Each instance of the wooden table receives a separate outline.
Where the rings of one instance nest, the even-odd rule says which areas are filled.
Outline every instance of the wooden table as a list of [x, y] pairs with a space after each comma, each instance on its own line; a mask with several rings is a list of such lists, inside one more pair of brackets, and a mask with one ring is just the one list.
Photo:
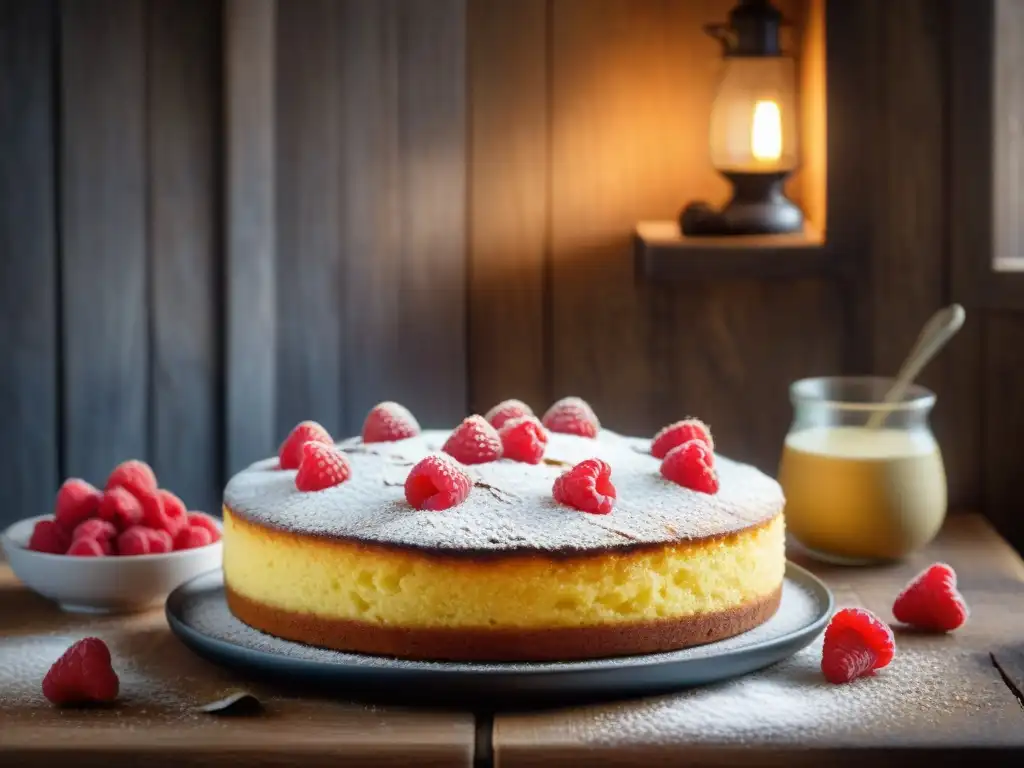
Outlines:
[[[18, 586], [7, 568], [0, 564], [0, 766], [49, 765], [54, 759], [73, 760], [75, 766], [100, 765], [400, 765], [597, 766], [709, 765], [778, 766], [941, 764], [1004, 765], [1024, 757], [1024, 563], [979, 516], [954, 516], [932, 548], [904, 564], [878, 569], [840, 569], [804, 562], [830, 583], [840, 605], [862, 605], [889, 619], [892, 597], [909, 577], [930, 561], [945, 560], [956, 568], [973, 616], [965, 628], [946, 637], [897, 632], [897, 660], [876, 677], [837, 687], [823, 683], [818, 670], [819, 644], [774, 667], [736, 681], [657, 698], [545, 712], [489, 715], [379, 707], [302, 697], [245, 683], [266, 704], [264, 713], [246, 717], [198, 714], [193, 707], [217, 698], [242, 682], [192, 655], [169, 634], [160, 611], [123, 619], [68, 616]], [[38, 685], [49, 663], [72, 641], [89, 633], [109, 641], [123, 682], [123, 701], [113, 709], [55, 711], [41, 697]]]

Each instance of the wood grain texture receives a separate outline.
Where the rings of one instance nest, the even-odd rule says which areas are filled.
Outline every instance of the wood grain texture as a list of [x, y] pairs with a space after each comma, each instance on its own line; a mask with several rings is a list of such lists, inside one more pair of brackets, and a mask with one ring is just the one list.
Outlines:
[[[870, 310], [872, 321], [872, 373], [894, 376], [923, 325], [934, 312], [960, 296], [951, 279], [953, 253], [949, 249], [948, 185], [946, 159], [949, 146], [947, 68], [950, 15], [927, 0], [913, 0], [877, 8], [871, 18], [878, 60], [883, 63], [877, 87], [877, 137], [870, 150], [870, 162], [875, 164], [874, 184], [886, 194], [875, 195], [871, 217]], [[918, 381], [939, 395], [933, 423], [946, 462], [951, 506], [960, 508], [980, 503], [981, 414], [980, 409], [980, 317], [972, 317], [960, 336], [926, 369]]]
[[221, 16], [219, 3], [205, 0], [152, 0], [148, 15], [148, 114], [149, 210], [152, 401], [152, 463], [162, 484], [177, 493], [191, 509], [219, 510], [221, 485], [220, 334], [221, 269], [218, 218], [219, 202], [220, 48]]
[[708, 114], [720, 59], [717, 45], [701, 31], [700, 23], [727, 15], [730, 3], [709, 3], [699, 10], [691, 3], [566, 2], [553, 5], [551, 183], [553, 397], [576, 393], [591, 401], [606, 426], [630, 433], [651, 433], [666, 422], [694, 413], [710, 422], [723, 452], [773, 471], [791, 415], [785, 388], [794, 378], [837, 370], [841, 353], [839, 305], [831, 285], [810, 279], [777, 285], [750, 281], [731, 284], [692, 281], [671, 286], [634, 283], [630, 236], [638, 220], [673, 218], [687, 200], [725, 195], [725, 185], [708, 163], [705, 150], [707, 125], [692, 115]]
[[983, 402], [984, 436], [984, 498], [986, 513], [1000, 531], [1018, 547], [1024, 546], [1024, 524], [1020, 512], [1020, 463], [1016, 460], [1017, 448], [1024, 425], [1024, 404], [1021, 393], [1024, 382], [1024, 315], [1008, 312], [991, 312], [984, 322], [984, 379]]
[[957, 764], [1000, 765], [1024, 745], [1024, 712], [991, 661], [990, 650], [1003, 647], [1024, 630], [1020, 607], [1024, 607], [1024, 563], [978, 516], [970, 515], [952, 518], [936, 543], [901, 565], [872, 569], [846, 569], [817, 565], [801, 559], [828, 582], [841, 606], [865, 606], [890, 622], [892, 597], [921, 567], [937, 559], [949, 562], [958, 571], [960, 587], [973, 612], [969, 623], [954, 634], [937, 637], [898, 631], [896, 660], [874, 678], [841, 687], [827, 685], [820, 676], [820, 643], [770, 669], [733, 681], [657, 698], [549, 712], [497, 716], [494, 731], [495, 762], [505, 768], [570, 765], [676, 765], [684, 754], [687, 763], [712, 766], [855, 765]]
[[[278, 766], [310, 765], [315, 766], [471, 766], [474, 734], [471, 714], [432, 712], [357, 704], [264, 686], [199, 659], [171, 634], [161, 610], [126, 616], [94, 617], [66, 614], [18, 584], [7, 565], [0, 562], [0, 764], [14, 766], [46, 766], [71, 762], [78, 766]], [[40, 682], [50, 664], [72, 643], [84, 636], [97, 636], [108, 643], [121, 684], [118, 704], [110, 708], [57, 710], [41, 697]], [[217, 700], [240, 687], [253, 692], [265, 707], [261, 714], [215, 716], [193, 712], [193, 707]]]
[[995, 236], [993, 257], [996, 269], [1024, 270], [1024, 224], [1021, 220], [1021, 211], [1024, 207], [1024, 44], [1024, 5], [1014, 0], [995, 0], [994, 17], [994, 39], [995, 51], [992, 89], [993, 107], [993, 148], [995, 196], [994, 220]]
[[842, 369], [845, 374], [863, 374], [872, 368], [872, 323], [870, 309], [871, 202], [875, 195], [875, 164], [868, 161], [874, 141], [865, 142], [865, 136], [874, 136], [877, 120], [877, 100], [875, 93], [882, 66], [873, 35], [874, 12], [880, 7], [876, 2], [826, 2], [825, 10], [826, 102], [827, 120], [826, 158], [828, 177], [826, 195], [827, 221], [827, 249], [832, 258], [842, 263], [842, 271], [848, 276], [841, 286], [843, 356]]
[[810, 226], [802, 232], [789, 235], [714, 237], [689, 237], [681, 235], [676, 221], [638, 222], [634, 238], [634, 253], [638, 278], [656, 280], [781, 279], [800, 277], [836, 277], [842, 265], [841, 261], [831, 258], [826, 250], [823, 236]]
[[0, 327], [5, 340], [0, 360], [0, 479], [0, 525], [49, 509], [59, 476], [58, 369], [58, 272], [56, 238], [54, 86], [54, 3], [22, 0], [0, 4], [0, 228]]
[[398, 310], [403, 387], [410, 387], [405, 403], [428, 424], [455, 424], [466, 415], [466, 198], [467, 190], [466, 139], [466, 0], [405, 0], [399, 4], [399, 150], [402, 161], [400, 208], [402, 236]]
[[342, 248], [346, 255], [347, 348], [346, 384], [349, 424], [358, 429], [369, 408], [380, 400], [398, 400], [411, 409], [425, 426], [454, 423], [466, 414], [465, 324], [465, 8], [463, 0], [416, 2], [343, 3], [341, 20], [344, 79], [342, 173], [345, 204]]
[[275, 435], [277, 318], [275, 252], [276, 248], [275, 183], [275, 0], [226, 0], [224, 7], [224, 78], [226, 174], [226, 308], [225, 313], [226, 335], [226, 461], [229, 474], [276, 451]]
[[112, 467], [124, 458], [148, 458], [148, 340], [145, 109], [144, 4], [130, 0], [63, 1], [60, 13], [61, 47], [61, 245], [64, 472], [101, 484]]
[[527, 0], [510, 4], [501, 0], [470, 0], [468, 9], [470, 140], [469, 350], [470, 411], [483, 414], [493, 405], [511, 396], [524, 400], [540, 413], [552, 400], [546, 374], [546, 278], [548, 239], [548, 6], [547, 0]]
[[394, 2], [361, 3], [354, 0], [341, 5], [341, 46], [344, 87], [342, 110], [342, 178], [345, 207], [341, 216], [341, 247], [346, 256], [346, 326], [349, 331], [346, 348], [356, 365], [346, 366], [345, 376], [347, 420], [355, 428], [360, 427], [368, 410], [380, 400], [399, 400], [415, 383], [401, 381], [402, 361], [400, 328], [394, 307], [399, 301], [401, 230], [399, 130], [398, 7]]
[[340, 102], [344, 85], [339, 60], [342, 55], [337, 2], [318, 1], [282, 4], [279, 8], [277, 37], [277, 191], [278, 239], [276, 276], [278, 313], [276, 440], [282, 440], [297, 423], [305, 419], [316, 419], [333, 434], [345, 434], [349, 426], [344, 416], [345, 395], [342, 369], [345, 363], [346, 309], [344, 298], [344, 261], [349, 255], [340, 248], [341, 178]]

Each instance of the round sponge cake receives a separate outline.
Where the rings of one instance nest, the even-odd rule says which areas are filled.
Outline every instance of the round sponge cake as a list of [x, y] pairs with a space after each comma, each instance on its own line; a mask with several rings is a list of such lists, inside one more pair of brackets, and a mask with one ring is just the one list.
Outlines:
[[[440, 450], [450, 432], [433, 430], [399, 442], [364, 444], [356, 438], [339, 444], [351, 463], [351, 478], [341, 485], [308, 494], [295, 489], [295, 470], [280, 470], [276, 458], [256, 463], [230, 480], [224, 495], [224, 572], [229, 607], [240, 620], [271, 635], [333, 649], [417, 659], [500, 661], [568, 660], [665, 651], [721, 639], [750, 629], [772, 617], [778, 606], [785, 567], [783, 497], [779, 484], [754, 468], [716, 456], [720, 490], [715, 496], [692, 491], [664, 479], [646, 441], [602, 430], [597, 439], [552, 433], [542, 463], [531, 465], [505, 460], [467, 467], [475, 483], [466, 502], [441, 512], [417, 511], [405, 501], [403, 485], [411, 467], [426, 455]], [[552, 496], [553, 481], [569, 467], [589, 457], [608, 461], [618, 496], [610, 515], [592, 515], [558, 503]]]

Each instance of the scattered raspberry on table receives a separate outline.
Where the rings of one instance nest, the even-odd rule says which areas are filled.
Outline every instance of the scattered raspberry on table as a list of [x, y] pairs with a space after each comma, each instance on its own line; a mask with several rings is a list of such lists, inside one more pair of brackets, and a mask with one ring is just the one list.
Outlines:
[[895, 643], [891, 628], [869, 611], [857, 608], [846, 608], [838, 611], [832, 618], [825, 632], [821, 664], [822, 672], [828, 681], [836, 684], [850, 682], [858, 677], [869, 675], [886, 666], [894, 659]]

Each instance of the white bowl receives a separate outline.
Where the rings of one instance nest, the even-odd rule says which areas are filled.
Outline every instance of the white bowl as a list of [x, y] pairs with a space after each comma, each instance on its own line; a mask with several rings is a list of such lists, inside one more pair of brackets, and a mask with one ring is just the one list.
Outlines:
[[128, 556], [94, 557], [68, 556], [36, 552], [26, 548], [35, 525], [39, 520], [52, 519], [50, 514], [19, 521], [8, 528], [1, 537], [4, 551], [14, 573], [28, 588], [57, 603], [66, 611], [95, 613], [134, 612], [163, 604], [168, 594], [182, 583], [202, 573], [222, 567], [222, 541], [203, 547], [160, 554]]

